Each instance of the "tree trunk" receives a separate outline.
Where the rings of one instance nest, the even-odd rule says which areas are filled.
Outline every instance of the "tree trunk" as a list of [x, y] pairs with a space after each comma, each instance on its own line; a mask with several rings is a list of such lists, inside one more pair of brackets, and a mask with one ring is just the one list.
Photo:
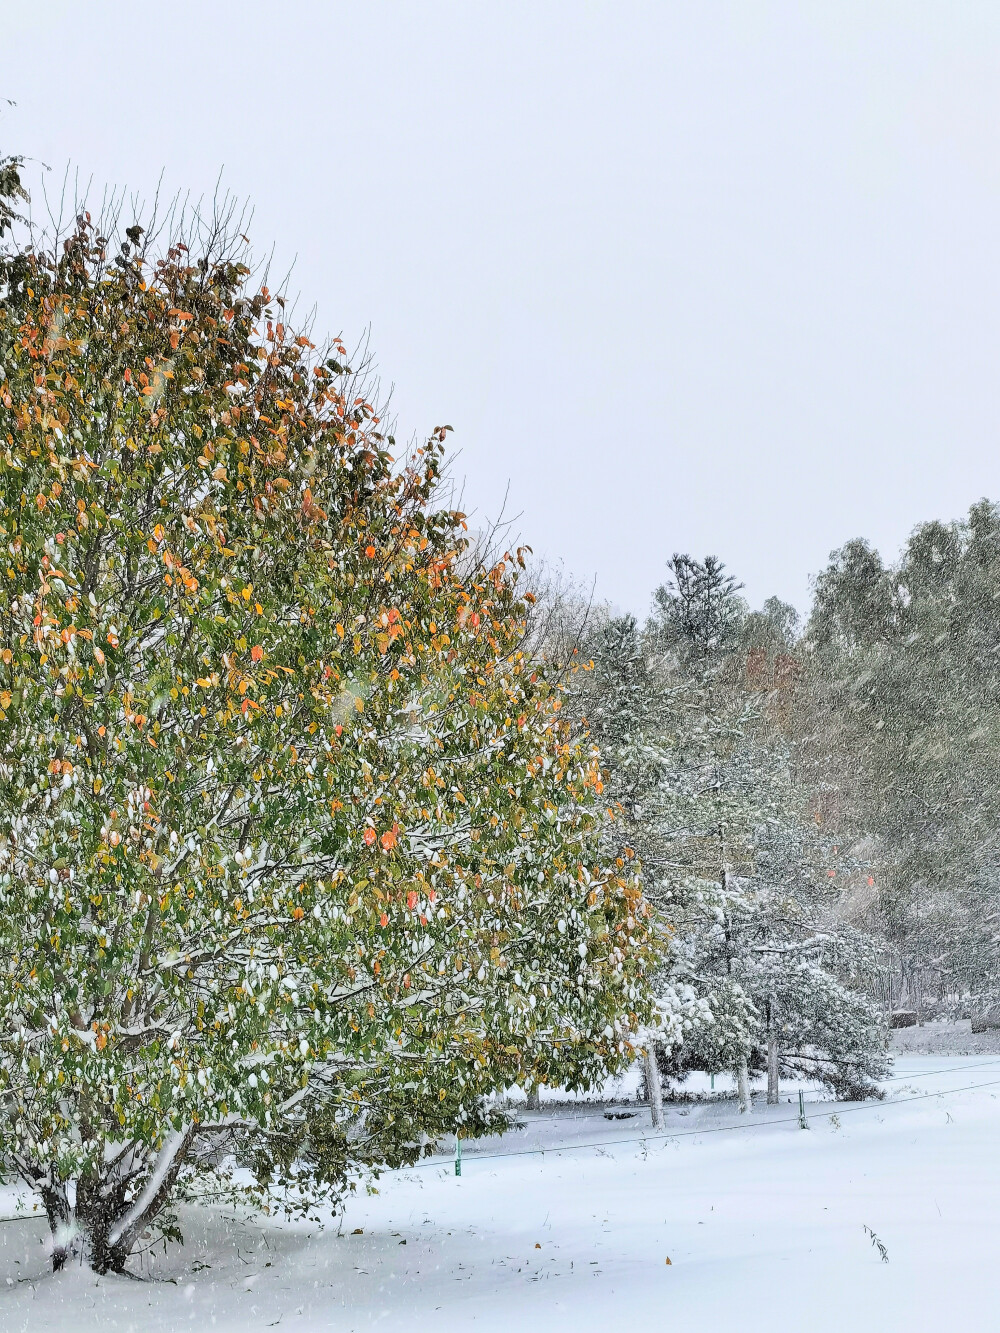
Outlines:
[[739, 1110], [741, 1114], [750, 1112], [753, 1108], [750, 1094], [747, 1061], [745, 1056], [741, 1056], [736, 1068], [736, 1076], [739, 1104]]
[[138, 1238], [162, 1210], [170, 1198], [195, 1132], [191, 1126], [184, 1131], [171, 1133], [151, 1161], [147, 1157], [137, 1169], [131, 1152], [118, 1157], [102, 1173], [77, 1179], [71, 1203], [67, 1184], [38, 1186], [52, 1234], [52, 1271], [60, 1271], [72, 1257], [99, 1273], [122, 1272]]
[[44, 1186], [40, 1192], [52, 1238], [52, 1264], [54, 1272], [58, 1272], [64, 1267], [72, 1252], [74, 1233], [72, 1210], [69, 1202], [66, 1184]]
[[77, 1202], [75, 1207], [70, 1206], [66, 1185], [42, 1190], [42, 1196], [52, 1237], [52, 1267], [54, 1272], [60, 1271], [72, 1260], [101, 1274], [123, 1271], [135, 1238], [113, 1240], [116, 1217], [113, 1201], [101, 1197], [101, 1182], [97, 1180], [86, 1182], [76, 1181]]
[[656, 1129], [661, 1129], [664, 1124], [662, 1089], [659, 1070], [656, 1060], [655, 1049], [651, 1044], [644, 1056], [644, 1071], [651, 1113], [652, 1126]]
[[772, 1031], [768, 1037], [768, 1071], [767, 1104], [772, 1105], [777, 1105], [779, 1101], [779, 1047], [776, 1033]]
[[540, 1085], [534, 1084], [527, 1089], [527, 1101], [526, 1106], [529, 1111], [540, 1111]]

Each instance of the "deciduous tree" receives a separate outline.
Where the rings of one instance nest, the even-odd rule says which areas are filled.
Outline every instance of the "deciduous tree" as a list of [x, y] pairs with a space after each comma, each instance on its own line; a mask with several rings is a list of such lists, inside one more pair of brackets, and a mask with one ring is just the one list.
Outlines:
[[559, 692], [522, 650], [526, 613], [516, 553], [482, 566], [465, 547], [463, 517], [444, 505], [439, 480], [445, 428], [401, 460], [338, 340], [320, 349], [289, 323], [279, 297], [251, 285], [244, 244], [224, 219], [178, 228], [158, 250], [138, 223], [114, 236], [83, 215], [57, 246], [7, 242], [0, 284], [0, 1150], [45, 1201], [58, 1265], [76, 1249], [98, 1270], [121, 1269], [141, 1232], [168, 1224], [169, 1200], [232, 1150], [288, 1203], [340, 1192], [354, 1168], [413, 1161], [427, 1136], [488, 1126], [487, 1094], [515, 1082], [580, 1084], [634, 1058], [629, 1038], [648, 1014], [642, 971], [648, 912], [629, 868], [601, 862], [597, 841], [600, 775], [595, 755], [571, 742], [561, 721]]

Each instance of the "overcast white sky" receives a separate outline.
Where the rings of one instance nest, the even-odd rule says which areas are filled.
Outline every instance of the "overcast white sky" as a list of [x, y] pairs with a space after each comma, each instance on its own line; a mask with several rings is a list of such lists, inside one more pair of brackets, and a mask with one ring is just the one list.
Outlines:
[[463, 3], [312, 0], [161, 0], [160, 4], [3, 0], [0, 94], [18, 105], [0, 119], [0, 150], [27, 153], [51, 165], [50, 189], [70, 162], [86, 177], [151, 194], [162, 170], [167, 187], [211, 193], [217, 177], [255, 204], [254, 245], [296, 264], [292, 286], [317, 307], [319, 328], [370, 337], [404, 435], [452, 423], [469, 505], [495, 514], [507, 489], [524, 538], [623, 607], [643, 614], [672, 550], [720, 554], [757, 603], [773, 592], [806, 608], [809, 581], [834, 547], [859, 534], [894, 552], [918, 520], [958, 517], [982, 494], [997, 498], [1000, 395], [1000, 4], [962, 2], [628, 3]]

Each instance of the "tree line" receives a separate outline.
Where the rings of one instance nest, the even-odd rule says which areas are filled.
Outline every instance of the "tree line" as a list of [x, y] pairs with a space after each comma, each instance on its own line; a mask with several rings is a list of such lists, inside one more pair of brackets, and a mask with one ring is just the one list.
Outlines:
[[540, 637], [544, 653], [567, 666], [566, 689], [577, 727], [599, 747], [608, 782], [608, 854], [634, 849], [642, 863], [644, 891], [671, 930], [654, 988], [661, 1017], [654, 1033], [660, 1075], [682, 1079], [690, 1069], [734, 1072], [745, 1107], [748, 1073], [766, 1071], [772, 1101], [782, 1075], [810, 1075], [844, 1095], [871, 1095], [884, 1069], [887, 1027], [901, 1008], [926, 1017], [991, 1019], [999, 1000], [997, 824], [1000, 675], [1000, 508], [984, 499], [961, 522], [920, 524], [893, 565], [860, 538], [836, 551], [817, 578], [808, 619], [774, 597], [753, 612], [719, 559], [674, 554], [644, 626], [552, 585]]

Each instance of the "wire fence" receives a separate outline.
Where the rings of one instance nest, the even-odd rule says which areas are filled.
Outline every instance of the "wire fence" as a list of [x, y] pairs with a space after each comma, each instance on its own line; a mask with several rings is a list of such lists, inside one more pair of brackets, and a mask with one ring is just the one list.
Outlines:
[[[611, 1147], [664, 1143], [683, 1137], [761, 1129], [780, 1125], [801, 1124], [798, 1114], [788, 1117], [751, 1120], [731, 1125], [711, 1126], [660, 1133], [651, 1133], [632, 1138], [618, 1138], [593, 1142], [569, 1143], [494, 1153], [469, 1152], [463, 1159], [463, 1163], [470, 1163]], [[887, 1101], [874, 1101], [852, 1105], [827, 1101], [821, 1104], [837, 1108], [830, 1113], [839, 1116], [861, 1112], [887, 1111], [911, 1102], [954, 1095], [978, 1089], [1000, 1086], [1000, 1078], [962, 1087], [916, 1094]], [[436, 1157], [400, 1170], [412, 1170], [432, 1168], [447, 1169], [452, 1163], [451, 1157]], [[957, 1074], [965, 1071], [931, 1071], [931, 1076], [939, 1072]]]
[[[541, 1116], [545, 1123], [601, 1118], [610, 1120], [630, 1118], [642, 1110], [651, 1110], [650, 1103], [643, 1101], [623, 1101], [605, 1104], [604, 1109], [548, 1114], [545, 1110], [545, 1102], [541, 1103], [537, 1114]], [[879, 1081], [880, 1084], [938, 1076], [953, 1076], [975, 1069], [1000, 1065], [1000, 1056], [956, 1069], [925, 1070], [887, 1076]], [[814, 1088], [805, 1093], [805, 1105], [814, 1105], [835, 1102], [836, 1098]], [[708, 1102], [719, 1102], [731, 1099], [734, 1093], [718, 1090], [714, 1098], [691, 1098], [692, 1104], [704, 1104]], [[519, 1104], [512, 1109], [515, 1115], [521, 1115], [527, 1108]], [[553, 1101], [550, 1105], [566, 1106], [563, 1102]], [[789, 1096], [787, 1092], [780, 1094], [783, 1099]], [[580, 1106], [588, 1106], [587, 1102], [581, 1102]]]

